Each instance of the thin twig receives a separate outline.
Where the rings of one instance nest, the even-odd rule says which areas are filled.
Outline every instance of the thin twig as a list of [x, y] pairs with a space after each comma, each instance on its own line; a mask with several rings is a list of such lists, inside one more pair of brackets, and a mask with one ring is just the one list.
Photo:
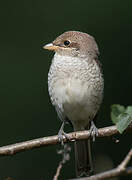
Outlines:
[[60, 162], [55, 175], [53, 179], [54, 180], [58, 180], [58, 178], [60, 174], [60, 172], [62, 168], [63, 163], [61, 162]]
[[83, 178], [71, 179], [72, 180], [102, 180], [109, 179], [114, 177], [121, 176], [132, 175], [132, 167], [130, 167], [126, 168], [127, 165], [132, 157], [132, 148], [127, 155], [117, 168], [115, 168], [111, 170], [106, 171], [102, 173], [97, 174], [92, 176]]
[[120, 169], [124, 169], [132, 157], [132, 149], [131, 149], [128, 154], [119, 166], [118, 168]]
[[63, 166], [66, 162], [70, 160], [70, 155], [71, 147], [67, 144], [63, 144], [62, 148], [58, 151], [57, 150], [57, 154], [61, 154], [62, 156], [62, 160], [60, 161], [56, 171], [56, 173], [53, 179], [54, 180], [58, 180], [58, 178], [60, 174], [60, 172]]
[[[44, 146], [53, 145], [60, 143], [58, 139], [58, 138], [57, 134], [56, 136], [52, 136], [40, 138], [28, 141], [18, 143], [1, 147], [0, 148], [0, 156], [14, 155], [15, 154], [19, 152], [20, 152], [37, 148]], [[70, 141], [71, 142], [77, 140], [87, 139], [90, 138], [90, 132], [88, 131], [77, 131], [79, 132], [75, 132], [69, 133], [67, 134], [68, 138], [67, 140], [64, 136], [63, 138], [63, 141], [66, 142]], [[116, 127], [116, 126], [111, 126], [107, 127], [98, 129], [98, 137], [106, 137], [111, 136], [116, 134], [120, 134], [119, 133]], [[125, 130], [132, 132], [132, 125], [131, 125]]]

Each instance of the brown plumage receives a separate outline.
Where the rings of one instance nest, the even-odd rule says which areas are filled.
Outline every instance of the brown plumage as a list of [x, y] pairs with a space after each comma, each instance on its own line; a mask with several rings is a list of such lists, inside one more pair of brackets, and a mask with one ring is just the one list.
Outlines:
[[[65, 123], [67, 117], [71, 122], [75, 131], [90, 129], [92, 134], [96, 134], [97, 130], [93, 122], [94, 119], [99, 109], [100, 105], [102, 101], [103, 91], [103, 86], [104, 86], [102, 74], [98, 61], [98, 53], [99, 55], [98, 47], [93, 37], [85, 33], [80, 32], [76, 31], [69, 31], [64, 33], [55, 39], [52, 43], [43, 47], [46, 49], [55, 51], [55, 52], [49, 72], [48, 77], [48, 84], [50, 97], [53, 105], [54, 105], [60, 119]], [[75, 142], [75, 150], [76, 168], [76, 172], [77, 176], [83, 176], [90, 175], [93, 169], [91, 154], [90, 140], [83, 141], [79, 141]], [[61, 139], [60, 135], [64, 134], [62, 127], [59, 135], [60, 139]]]

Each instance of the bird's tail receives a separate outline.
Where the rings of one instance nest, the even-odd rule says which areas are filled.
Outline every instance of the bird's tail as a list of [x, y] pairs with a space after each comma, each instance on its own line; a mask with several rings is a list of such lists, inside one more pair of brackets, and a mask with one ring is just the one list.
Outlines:
[[93, 172], [93, 166], [91, 154], [91, 147], [90, 138], [89, 140], [85, 140], [77, 141], [75, 143], [75, 158], [76, 172], [76, 176], [79, 177], [86, 176], [90, 176]]

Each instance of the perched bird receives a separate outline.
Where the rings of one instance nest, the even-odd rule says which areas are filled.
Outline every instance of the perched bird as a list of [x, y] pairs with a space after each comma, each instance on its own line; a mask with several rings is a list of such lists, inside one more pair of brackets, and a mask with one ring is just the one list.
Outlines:
[[[68, 120], [72, 123], [74, 131], [78, 131], [83, 130], [90, 129], [91, 134], [96, 135], [97, 133], [97, 129], [93, 122], [99, 109], [100, 105], [102, 101], [104, 83], [100, 63], [98, 59], [99, 52], [98, 47], [93, 37], [85, 33], [77, 31], [69, 31], [64, 33], [58, 37], [51, 43], [44, 46], [44, 50], [45, 49], [51, 50], [55, 52], [48, 75], [48, 88], [51, 101], [55, 108], [59, 117], [63, 121], [61, 128], [59, 132], [59, 137], [61, 140], [62, 135], [66, 135], [63, 130], [64, 125]], [[93, 170], [92, 160], [91, 156], [90, 139], [75, 142], [75, 153], [76, 169], [76, 173], [77, 177], [84, 176], [89, 176]]]

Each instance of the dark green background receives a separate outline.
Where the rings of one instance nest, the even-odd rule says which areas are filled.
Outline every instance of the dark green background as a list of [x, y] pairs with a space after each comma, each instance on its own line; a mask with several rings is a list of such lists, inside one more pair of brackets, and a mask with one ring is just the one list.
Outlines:
[[[101, 108], [99, 121], [97, 122], [97, 126], [100, 127], [111, 125], [110, 114], [110, 105], [116, 103], [124, 105], [132, 105], [132, 26], [132, 1], [128, 0], [124, 1], [118, 0], [113, 0], [109, 1], [103, 0], [82, 0], [84, 1], [76, 0], [64, 1], [60, 0], [56, 1], [34, 0], [8, 0], [0, 2], [0, 91], [0, 146], [14, 143], [36, 138], [46, 136], [57, 134], [61, 122], [57, 119], [55, 111], [50, 102], [47, 89], [47, 75], [53, 53], [41, 49], [43, 45], [50, 42], [60, 34], [68, 30], [77, 30], [89, 33], [94, 36], [99, 46], [100, 52], [100, 60], [103, 65], [105, 84], [104, 102]], [[0, 179], [3, 180], [11, 176], [15, 180], [45, 180], [52, 179], [60, 159], [59, 155], [56, 154], [56, 149], [59, 149], [59, 146], [52, 146], [44, 148], [38, 149], [21, 153], [11, 157], [0, 157]], [[115, 167], [123, 159], [131, 146], [131, 134], [120, 137], [120, 142], [117, 144], [112, 140], [108, 138], [97, 140], [94, 145], [95, 156], [99, 153], [104, 154], [112, 160]], [[75, 177], [73, 149], [71, 159], [64, 167], [60, 179]], [[103, 156], [99, 155], [101, 159], [98, 163], [103, 166]]]

